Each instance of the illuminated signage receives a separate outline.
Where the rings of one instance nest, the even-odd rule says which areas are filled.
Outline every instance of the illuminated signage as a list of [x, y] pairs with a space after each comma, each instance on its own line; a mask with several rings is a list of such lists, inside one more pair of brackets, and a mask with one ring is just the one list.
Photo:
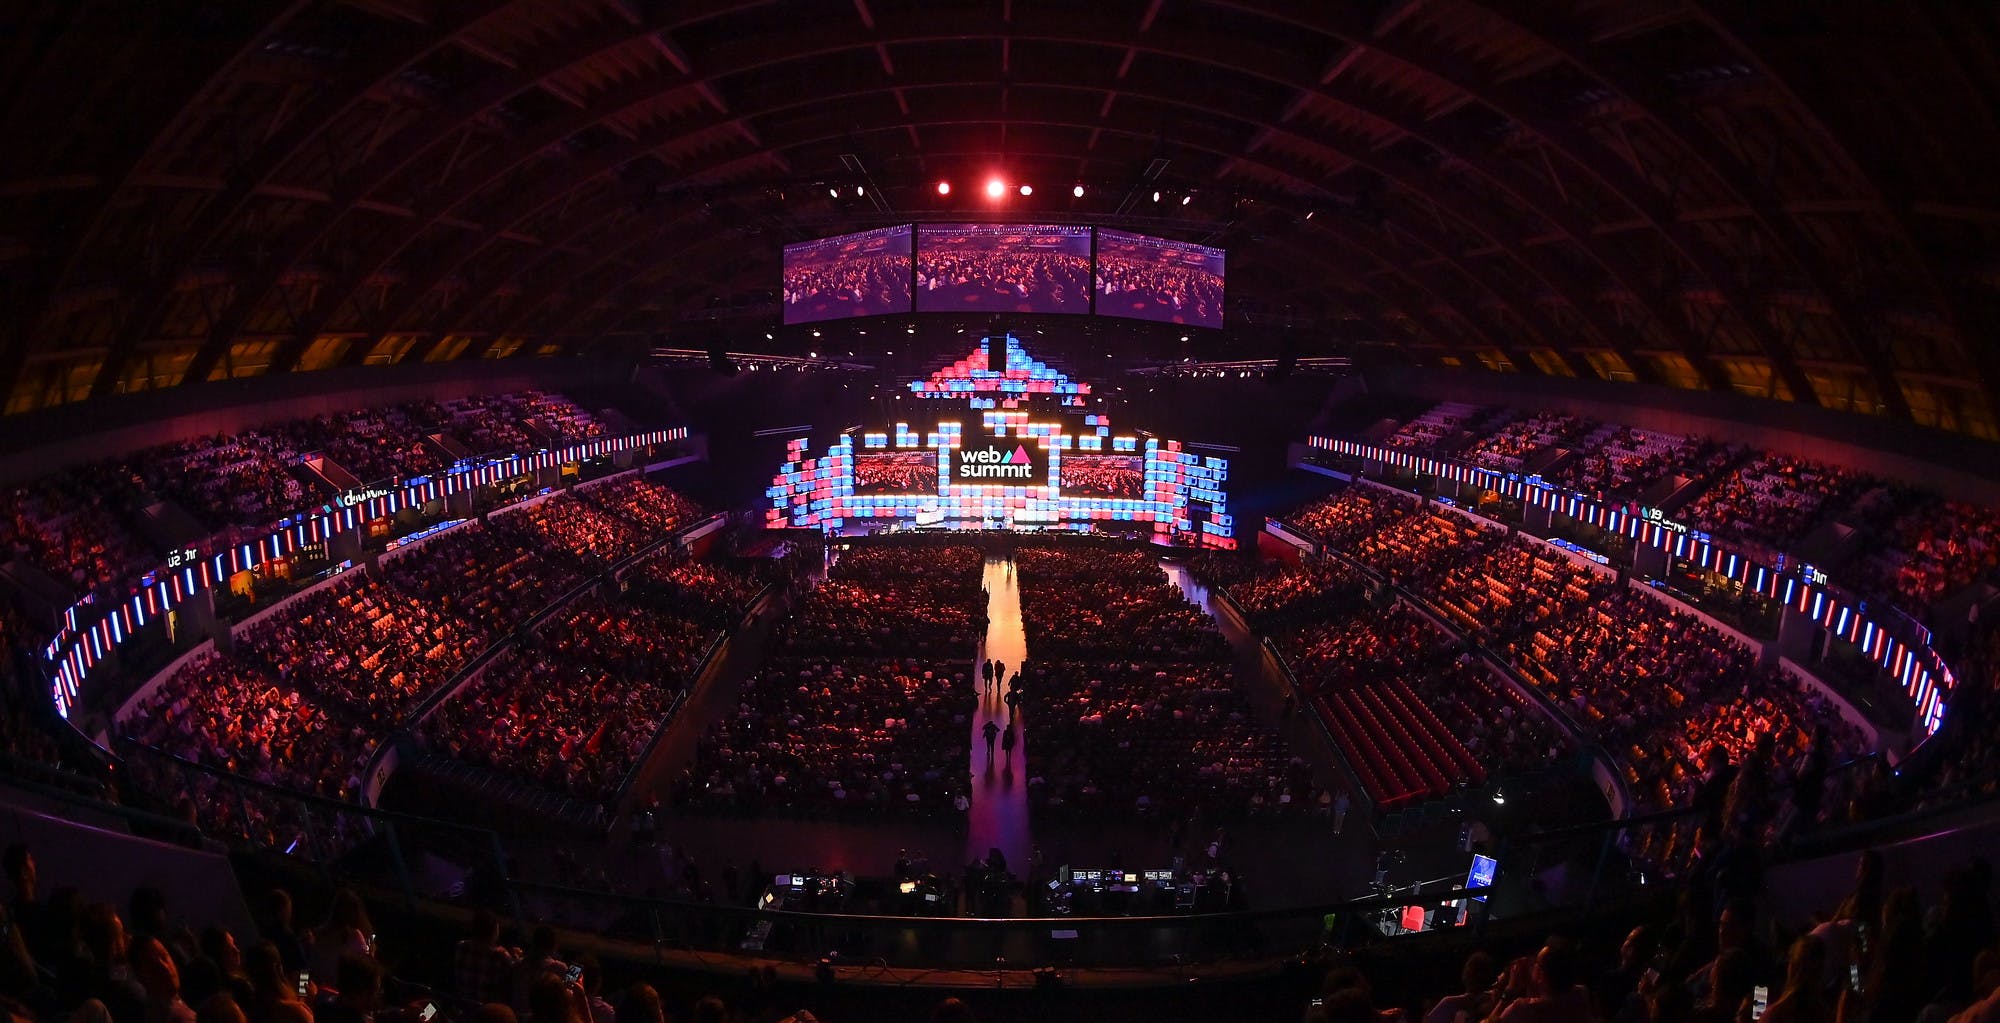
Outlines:
[[1003, 484], [1020, 485], [1039, 485], [1046, 477], [1045, 457], [1040, 446], [1018, 442], [1009, 447], [994, 442], [980, 448], [965, 448], [952, 452], [953, 482], [977, 485]]

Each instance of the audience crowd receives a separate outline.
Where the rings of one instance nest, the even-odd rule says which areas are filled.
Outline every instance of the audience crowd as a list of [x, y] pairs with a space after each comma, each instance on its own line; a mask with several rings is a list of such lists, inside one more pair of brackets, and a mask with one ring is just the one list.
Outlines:
[[916, 282], [919, 310], [940, 310], [951, 308], [1065, 312], [1086, 310], [1090, 302], [1090, 256], [1022, 249], [953, 251], [933, 248], [918, 262]]
[[1859, 491], [1865, 479], [1856, 471], [1781, 455], [1769, 454], [1751, 460], [1706, 490], [1680, 513], [1680, 517], [1696, 528], [1726, 540], [1734, 540], [1774, 554], [1788, 551], [1832, 510]]
[[1527, 462], [1544, 451], [1560, 445], [1568, 445], [1596, 426], [1591, 421], [1560, 413], [1545, 412], [1525, 415], [1474, 441], [1462, 451], [1461, 458], [1471, 464], [1506, 471], [1521, 471]]
[[970, 660], [986, 624], [982, 554], [971, 546], [911, 542], [855, 547], [841, 552], [827, 579], [801, 599], [776, 633], [766, 663], [742, 684], [736, 708], [707, 729], [674, 793], [680, 806], [696, 811], [843, 817], [915, 816], [960, 822], [970, 787], [970, 721], [978, 698], [970, 680]]
[[1551, 483], [1589, 495], [1637, 498], [1664, 480], [1678, 477], [1697, 478], [1719, 473], [1738, 457], [1741, 450], [1692, 436], [1683, 436], [1609, 425], [1587, 438], [1574, 458], [1560, 464], [1546, 474]]
[[1018, 667], [1012, 685], [1030, 708], [1036, 737], [1027, 752], [1030, 808], [1041, 815], [1078, 820], [1132, 814], [1167, 821], [1304, 813], [1315, 795], [1310, 767], [1291, 755], [1277, 728], [1260, 720], [1234, 678], [1229, 649], [1206, 614], [1189, 602], [1163, 572], [1156, 557], [1139, 551], [1066, 547], [1022, 547], [1016, 553], [1030, 666]]
[[460, 760], [525, 778], [541, 786], [589, 802], [603, 802], [618, 794], [623, 782], [687, 693], [714, 631], [640, 604], [587, 598], [503, 653], [417, 729], [420, 743]]

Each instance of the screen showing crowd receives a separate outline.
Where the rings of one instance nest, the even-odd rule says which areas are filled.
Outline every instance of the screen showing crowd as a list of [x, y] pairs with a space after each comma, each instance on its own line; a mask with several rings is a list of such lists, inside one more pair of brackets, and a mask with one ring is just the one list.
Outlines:
[[1096, 281], [1096, 312], [1101, 315], [1127, 317], [1210, 328], [1222, 328], [1225, 287], [1225, 250], [1211, 247], [1101, 228], [1097, 234]]
[[859, 454], [854, 456], [854, 485], [856, 494], [866, 495], [939, 493], [938, 453], [929, 450], [917, 451]]
[[1086, 314], [1090, 311], [1091, 232], [1087, 226], [950, 224], [923, 226], [917, 251], [917, 312], [974, 312]]
[[910, 312], [912, 305], [911, 279], [912, 229], [908, 224], [833, 237], [786, 246], [783, 253], [783, 322], [788, 325], [840, 318]]
[[1059, 468], [1061, 493], [1071, 497], [1101, 497], [1140, 501], [1145, 495], [1144, 457], [1138, 455], [1074, 454], [1064, 453]]

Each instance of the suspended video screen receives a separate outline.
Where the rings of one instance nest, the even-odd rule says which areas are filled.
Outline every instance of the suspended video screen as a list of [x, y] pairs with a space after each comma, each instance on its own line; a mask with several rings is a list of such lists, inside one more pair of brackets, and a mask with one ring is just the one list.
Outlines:
[[859, 495], [922, 494], [935, 494], [939, 492], [940, 474], [938, 452], [931, 450], [856, 454], [854, 458], [854, 492]]
[[785, 246], [783, 253], [783, 322], [788, 325], [860, 316], [908, 313], [912, 306], [911, 281], [912, 227], [902, 225]]
[[1061, 493], [1067, 497], [1100, 497], [1136, 500], [1145, 498], [1146, 486], [1144, 457], [1136, 454], [1090, 454], [1064, 452], [1059, 463], [1059, 485]]
[[1225, 249], [1102, 228], [1097, 232], [1096, 311], [1099, 315], [1124, 317], [1218, 329], [1223, 326], [1225, 283]]
[[921, 313], [950, 312], [1085, 314], [1090, 312], [1091, 231], [1086, 227], [1046, 225], [924, 224], [918, 246], [916, 310]]

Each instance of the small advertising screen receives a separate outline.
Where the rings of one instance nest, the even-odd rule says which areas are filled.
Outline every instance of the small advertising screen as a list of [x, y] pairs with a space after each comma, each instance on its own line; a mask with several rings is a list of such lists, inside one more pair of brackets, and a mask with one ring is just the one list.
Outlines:
[[1102, 228], [1098, 233], [1096, 270], [1097, 314], [1220, 329], [1223, 325], [1226, 250], [1212, 247]]
[[1138, 500], [1145, 496], [1144, 456], [1138, 455], [1088, 454], [1065, 452], [1059, 464], [1060, 488], [1065, 497], [1096, 497]]
[[967, 445], [947, 452], [950, 459], [950, 480], [954, 486], [1000, 486], [1031, 487], [1046, 486], [1048, 477], [1047, 452], [1037, 441], [1021, 438], [988, 438], [984, 441], [968, 440]]
[[1091, 231], [1088, 227], [1041, 225], [944, 224], [922, 226], [918, 245], [916, 310], [920, 312], [969, 312], [1087, 314], [1090, 310]]
[[931, 450], [857, 454], [854, 458], [854, 492], [859, 495], [936, 494], [939, 490], [938, 454]]
[[908, 224], [838, 236], [785, 246], [783, 253], [783, 322], [788, 325], [842, 318], [910, 312], [912, 304], [911, 281], [912, 229]]
[[[1473, 859], [1465, 885], [1465, 889], [1490, 888], [1496, 874], [1497, 861], [1490, 856], [1476, 854]], [[1475, 901], [1485, 902], [1488, 896], [1482, 894], [1473, 896]]]

